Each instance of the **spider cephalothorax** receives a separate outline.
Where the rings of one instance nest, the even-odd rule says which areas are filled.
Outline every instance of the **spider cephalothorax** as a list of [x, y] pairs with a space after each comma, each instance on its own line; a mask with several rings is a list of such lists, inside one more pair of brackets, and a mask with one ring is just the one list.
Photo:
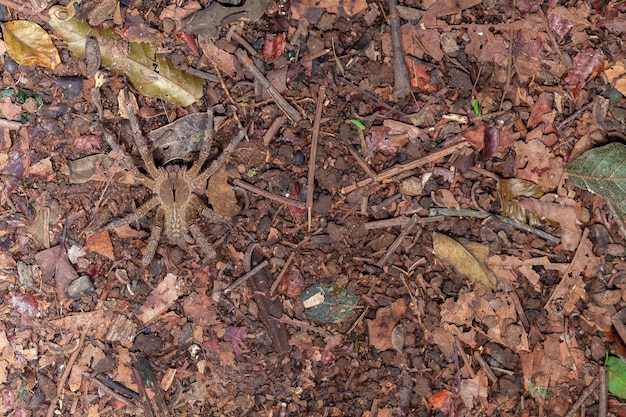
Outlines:
[[209, 259], [215, 257], [215, 251], [202, 234], [196, 221], [212, 212], [194, 191], [203, 185], [224, 163], [226, 159], [238, 145], [245, 135], [245, 130], [241, 130], [217, 159], [213, 161], [206, 169], [202, 170], [204, 164], [208, 159], [214, 133], [212, 109], [207, 111], [208, 121], [199, 156], [190, 168], [180, 165], [169, 165], [164, 168], [158, 168], [148, 148], [146, 140], [141, 131], [138, 121], [129, 104], [127, 104], [128, 114], [134, 140], [145, 166], [146, 175], [139, 170], [131, 157], [123, 152], [111, 135], [105, 132], [106, 139], [110, 146], [122, 154], [123, 163], [137, 181], [152, 191], [153, 196], [132, 213], [123, 218], [114, 221], [94, 231], [111, 230], [136, 221], [152, 210], [156, 210], [154, 223], [145, 253], [142, 259], [142, 268], [146, 268], [154, 257], [161, 235], [165, 236], [171, 243], [179, 245], [195, 242]]

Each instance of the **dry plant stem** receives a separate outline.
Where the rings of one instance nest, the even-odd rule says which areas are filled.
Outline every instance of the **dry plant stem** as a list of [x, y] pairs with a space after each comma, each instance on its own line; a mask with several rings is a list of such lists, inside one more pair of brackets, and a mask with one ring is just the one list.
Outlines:
[[559, 45], [554, 36], [552, 29], [550, 29], [548, 21], [542, 9], [539, 7], [538, 12], [543, 20], [543, 25], [546, 32], [549, 38], [553, 48], [559, 56], [563, 64], [569, 69], [571, 65], [565, 57]]
[[[140, 410], [133, 402], [129, 400], [123, 395], [117, 392], [112, 388], [102, 381], [94, 378], [85, 372], [82, 376], [99, 387], [97, 388], [114, 398], [128, 408], [130, 412], [134, 411], [136, 412]], [[135, 396], [139, 399], [138, 395]]]
[[[366, 230], [371, 230], [375, 229], [392, 227], [397, 226], [402, 226], [408, 224], [413, 221], [413, 217], [408, 217], [405, 216], [376, 221], [367, 222], [365, 225]], [[416, 223], [418, 224], [441, 221], [446, 217], [442, 216], [434, 216], [432, 217], [416, 217]]]
[[274, 138], [281, 127], [286, 121], [288, 119], [284, 116], [279, 116], [274, 120], [266, 132], [263, 137], [263, 142], [265, 146], [269, 145], [273, 138]]
[[223, 293], [226, 294], [231, 292], [244, 283], [268, 265], [268, 261], [264, 260], [253, 268], [248, 272], [239, 278], [231, 284], [225, 289], [224, 289]]
[[309, 165], [307, 187], [307, 195], [306, 202], [308, 221], [308, 233], [311, 229], [314, 188], [314, 183], [316, 164], [317, 149], [319, 140], [320, 126], [323, 105], [325, 98], [325, 86], [320, 86], [318, 94], [318, 98], [316, 106], [316, 112], [314, 121], [310, 156], [309, 161]]
[[359, 165], [366, 173], [371, 179], [375, 179], [376, 174], [367, 163], [356, 150], [352, 145], [348, 145], [348, 150], [351, 155]]
[[478, 351], [474, 351], [473, 355], [474, 357], [481, 367], [485, 372], [487, 376], [492, 383], [493, 384], [497, 384], [498, 380], [494, 373], [492, 369], [486, 362]]
[[383, 267], [387, 262], [392, 255], [397, 249], [408, 234], [412, 232], [413, 229], [417, 223], [418, 217], [417, 215], [413, 215], [408, 223], [405, 228], [396, 239], [390, 246], [384, 256], [375, 264], [379, 267]]
[[279, 274], [272, 284], [270, 291], [270, 296], [272, 296], [275, 292], [283, 277], [287, 271], [293, 260], [295, 256], [296, 251], [292, 251], [289, 256]]
[[246, 52], [240, 49], [235, 52], [235, 55], [243, 66], [252, 74], [254, 78], [261, 86], [264, 89], [269, 93], [281, 109], [292, 121], [297, 122], [301, 120], [301, 116], [294, 107], [289, 104], [275, 88], [271, 84], [267, 79], [255, 65], [249, 57]]
[[233, 182], [235, 185], [243, 189], [266, 198], [285, 204], [289, 206], [293, 206], [302, 209], [306, 207], [305, 203], [295, 200], [273, 193], [267, 191], [252, 185], [243, 181], [239, 179], [235, 179]]
[[329, 337], [333, 336], [333, 334], [321, 328], [314, 326], [312, 326], [302, 321], [295, 319], [290, 318], [284, 314], [281, 318], [271, 317], [275, 320], [285, 324], [291, 325], [316, 332], [325, 337]]
[[389, 0], [389, 15], [388, 17], [391, 31], [393, 54], [394, 84], [392, 96], [396, 100], [403, 99], [411, 93], [411, 88], [409, 74], [404, 58], [404, 50], [402, 45], [400, 27], [400, 19], [397, 7], [397, 0]]
[[79, 342], [77, 347], [72, 354], [69, 359], [65, 369], [57, 385], [57, 390], [56, 397], [51, 401], [48, 409], [45, 417], [53, 417], [55, 414], [55, 412], [58, 401], [62, 395], [64, 388], [64, 386], [70, 374], [74, 364], [82, 350], [86, 336], [87, 331], [85, 330], [80, 336]]
[[366, 186], [374, 182], [380, 182], [399, 174], [416, 168], [438, 160], [455, 152], [460, 149], [467, 146], [466, 141], [461, 141], [440, 150], [435, 151], [424, 157], [395, 166], [376, 175], [374, 179], [370, 178], [365, 179], [355, 184], [342, 188], [341, 193], [343, 194], [347, 194], [354, 191], [359, 188]]
[[577, 413], [577, 412], [581, 407], [589, 396], [591, 395], [598, 385], [600, 381], [600, 376], [598, 375], [583, 391], [580, 396], [578, 400], [574, 403], [569, 411], [564, 417], [574, 417]]
[[188, 73], [211, 82], [218, 83], [220, 82], [219, 78], [216, 75], [208, 73], [204, 71], [199, 70], [190, 67], [187, 70]]
[[250, 56], [257, 56], [257, 52], [237, 31], [237, 25], [232, 25], [228, 31], [226, 37], [227, 41], [234, 40], [247, 51]]
[[600, 369], [600, 376], [598, 401], [599, 403], [598, 417], [607, 417], [608, 413], [608, 381], [607, 368], [603, 365]]
[[[457, 338], [455, 339], [456, 349], [458, 353], [461, 357], [468, 372], [471, 378], [476, 378], [476, 375], [471, 365], [471, 363], [467, 354], [464, 350], [463, 345], [460, 339]], [[483, 409], [486, 410], [488, 409], [488, 404], [486, 398], [481, 396], [479, 400]]]

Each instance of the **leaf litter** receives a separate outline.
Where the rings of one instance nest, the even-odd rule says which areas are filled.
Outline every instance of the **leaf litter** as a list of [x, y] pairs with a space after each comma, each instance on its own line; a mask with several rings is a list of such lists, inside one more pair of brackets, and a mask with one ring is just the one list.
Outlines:
[[[1, 108], [0, 275], [8, 313], [0, 333], [2, 414], [52, 415], [65, 405], [55, 400], [57, 393], [93, 395], [115, 415], [136, 415], [140, 407], [162, 410], [157, 402], [141, 405], [132, 398], [142, 382], [133, 377], [136, 352], [147, 355], [170, 407], [187, 414], [400, 415], [440, 412], [450, 415], [535, 415], [576, 413], [577, 393], [604, 390], [615, 394], [614, 375], [605, 387], [598, 376], [607, 354], [622, 354], [614, 335], [620, 331], [625, 247], [620, 216], [619, 157], [592, 159], [623, 137], [624, 51], [620, 50], [623, 10], [598, 4], [556, 5], [522, 1], [493, 5], [449, 1], [399, 6], [399, 35], [385, 23], [387, 5], [358, 2], [267, 4], [261, 1], [229, 8], [215, 3], [196, 16], [215, 16], [204, 26], [186, 26], [203, 6], [195, 2], [164, 7], [112, 2], [82, 8], [73, 18], [52, 20], [84, 29], [78, 39], [55, 42], [63, 61], [54, 71], [6, 58]], [[201, 147], [202, 123], [170, 124], [205, 114], [205, 107], [246, 120], [259, 107], [248, 137], [206, 189], [213, 209], [226, 218], [202, 226], [218, 243], [218, 258], [208, 262], [187, 249], [193, 241], [156, 249], [155, 262], [138, 274], [138, 262], [149, 245], [153, 212], [110, 234], [85, 234], [92, 222], [132, 211], [148, 198], [126, 179], [124, 157], [108, 151], [102, 128], [127, 136], [117, 100], [124, 81], [109, 73], [100, 116], [92, 111], [89, 94], [95, 80], [88, 78], [71, 94], [60, 77], [76, 76], [71, 67], [90, 77], [102, 63], [104, 71], [130, 58], [132, 67], [174, 82], [154, 93], [140, 88], [132, 70], [125, 71], [139, 92], [140, 125], [160, 168], [171, 169], [170, 160], [192, 161]], [[401, 40], [413, 97], [394, 100], [394, 39]], [[244, 266], [248, 247], [255, 242], [265, 258], [267, 291], [258, 288]], [[321, 127], [311, 126], [321, 85], [328, 86]], [[103, 61], [81, 61], [80, 44], [98, 44]], [[228, 128], [218, 134], [207, 165], [229, 140]], [[100, 389], [111, 375], [132, 394]], [[93, 284], [93, 292], [67, 293], [81, 279]], [[96, 409], [75, 402], [75, 412], [88, 416]], [[24, 7], [14, 12], [19, 20], [35, 19]], [[140, 150], [126, 143], [126, 151], [138, 162]], [[585, 398], [586, 410], [594, 410], [597, 395]], [[191, 83], [193, 93], [168, 101]], [[313, 134], [320, 134], [316, 152], [310, 147]], [[286, 335], [282, 352], [273, 337]], [[197, 58], [196, 42], [210, 60]], [[30, 96], [28, 103], [18, 101], [18, 91]], [[253, 60], [239, 61], [242, 47]], [[56, 371], [60, 362], [68, 367], [66, 376]], [[363, 124], [362, 138], [350, 119]], [[613, 413], [623, 412], [615, 401], [610, 402]], [[252, 19], [244, 25], [234, 23], [242, 16]], [[317, 154], [308, 168], [301, 160]], [[319, 305], [322, 315], [309, 315]]]

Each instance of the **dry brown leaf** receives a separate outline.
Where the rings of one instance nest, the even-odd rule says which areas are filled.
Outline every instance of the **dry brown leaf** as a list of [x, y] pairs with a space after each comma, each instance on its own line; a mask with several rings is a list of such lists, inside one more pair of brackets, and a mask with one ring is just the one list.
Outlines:
[[399, 299], [387, 307], [378, 309], [375, 320], [368, 320], [368, 328], [369, 338], [371, 345], [380, 350], [385, 350], [393, 348], [392, 334], [395, 327], [398, 322], [406, 312], [406, 305], [404, 299]]
[[435, 254], [441, 259], [454, 267], [458, 273], [465, 275], [473, 282], [479, 282], [490, 288], [495, 289], [497, 282], [497, 278], [487, 264], [489, 252], [489, 247], [475, 242], [460, 238], [456, 240], [445, 235], [435, 232], [433, 235], [433, 249]]
[[205, 294], [199, 294], [194, 292], [183, 300], [182, 301], [183, 309], [188, 318], [189, 316], [193, 322], [199, 326], [204, 327], [209, 327], [215, 325], [217, 320], [216, 308], [214, 300]]
[[208, 59], [213, 63], [229, 77], [234, 78], [236, 74], [235, 59], [234, 55], [231, 54], [224, 50], [219, 48], [211, 40], [201, 35], [198, 40], [200, 47]]
[[228, 182], [228, 176], [225, 167], [223, 166], [208, 180], [207, 193], [207, 198], [213, 209], [218, 215], [226, 217], [233, 217], [238, 214], [241, 210], [236, 198], [235, 192], [231, 185]]
[[43, 280], [49, 282], [53, 279], [59, 299], [63, 302], [68, 300], [67, 290], [71, 282], [79, 277], [67, 258], [67, 254], [64, 247], [59, 245], [42, 251], [35, 255], [35, 259], [41, 268]]
[[566, 206], [561, 204], [526, 198], [520, 198], [519, 203], [522, 207], [540, 217], [554, 222], [558, 222], [562, 230], [561, 237], [561, 244], [563, 249], [571, 251], [575, 250], [579, 244], [582, 232], [577, 223], [576, 209], [570, 206]]
[[37, 65], [52, 69], [54, 69], [61, 63], [58, 51], [47, 32], [44, 29], [34, 22], [26, 20], [17, 20], [6, 22], [1, 24], [8, 55], [21, 65], [30, 66]]
[[138, 320], [145, 324], [151, 321], [167, 310], [180, 296], [182, 289], [179, 283], [176, 275], [169, 273], [165, 277], [152, 292], [140, 309], [136, 316]]
[[106, 257], [111, 260], [115, 262], [115, 258], [112, 245], [108, 231], [102, 231], [97, 233], [87, 235], [86, 243], [83, 249], [86, 251], [91, 251], [99, 254]]
[[554, 190], [558, 186], [564, 171], [564, 163], [562, 157], [555, 157], [551, 149], [546, 146], [542, 141], [536, 139], [526, 143], [523, 141], [516, 141], [514, 147], [516, 154], [516, 177], [528, 180], [538, 184], [546, 191]]

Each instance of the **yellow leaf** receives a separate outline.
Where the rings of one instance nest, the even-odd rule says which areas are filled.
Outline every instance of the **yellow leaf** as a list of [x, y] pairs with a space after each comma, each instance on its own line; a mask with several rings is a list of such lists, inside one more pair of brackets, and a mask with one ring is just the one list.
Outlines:
[[7, 22], [1, 24], [8, 55], [18, 63], [27, 66], [38, 65], [52, 69], [55, 69], [60, 63], [59, 53], [48, 34], [44, 29], [34, 22], [25, 20], [16, 20]]
[[490, 288], [495, 289], [497, 282], [497, 278], [493, 272], [487, 265], [489, 250], [488, 246], [460, 238], [456, 240], [445, 235], [433, 232], [433, 248], [435, 255], [455, 268], [460, 273], [466, 276], [473, 282], [479, 282]]

